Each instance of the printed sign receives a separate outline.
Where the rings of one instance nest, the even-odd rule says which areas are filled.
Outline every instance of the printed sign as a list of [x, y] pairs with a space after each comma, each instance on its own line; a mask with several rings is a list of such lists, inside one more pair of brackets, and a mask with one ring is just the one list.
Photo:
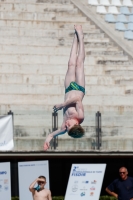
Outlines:
[[6, 116], [1, 116], [0, 119], [0, 150], [12, 150], [14, 146], [13, 137], [13, 128], [12, 115], [8, 115]]
[[10, 173], [10, 163], [8, 162], [4, 162], [6, 163], [0, 163], [0, 199], [3, 200], [7, 200], [5, 199], [11, 200], [11, 188]]
[[65, 200], [71, 200], [69, 199], [78, 200], [99, 200], [100, 193], [102, 185], [104, 175], [106, 166], [106, 164], [73, 164], [71, 170], [68, 183], [67, 189], [65, 197]]
[[[29, 190], [29, 187], [31, 183], [41, 175], [46, 177], [46, 182], [45, 188], [49, 189], [49, 172], [48, 161], [34, 161], [30, 162], [20, 162], [18, 163], [19, 177], [19, 194], [20, 200], [28, 199], [29, 200], [33, 200], [32, 194]], [[37, 186], [36, 184], [35, 187]]]

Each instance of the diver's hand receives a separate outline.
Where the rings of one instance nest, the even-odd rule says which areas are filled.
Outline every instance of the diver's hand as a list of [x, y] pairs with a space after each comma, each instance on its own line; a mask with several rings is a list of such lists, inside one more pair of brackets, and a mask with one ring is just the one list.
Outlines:
[[63, 104], [58, 104], [54, 106], [53, 109], [54, 112], [58, 112], [57, 111], [62, 109], [63, 108]]
[[49, 134], [46, 139], [44, 143], [44, 149], [45, 151], [49, 148], [50, 144], [50, 142], [53, 138], [54, 137], [50, 134]]

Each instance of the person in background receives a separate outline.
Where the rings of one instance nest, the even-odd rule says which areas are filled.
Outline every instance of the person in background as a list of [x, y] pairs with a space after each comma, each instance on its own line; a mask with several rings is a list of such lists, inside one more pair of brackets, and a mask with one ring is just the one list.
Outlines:
[[[32, 192], [33, 200], [52, 200], [51, 194], [50, 190], [49, 190], [44, 187], [46, 183], [46, 177], [42, 176], [40, 176], [35, 180], [33, 181], [29, 187], [30, 192]], [[33, 187], [37, 184], [38, 184], [37, 187]]]
[[114, 180], [108, 187], [107, 185], [106, 192], [112, 196], [116, 197], [119, 200], [133, 200], [133, 178], [128, 176], [128, 171], [126, 167], [121, 167], [119, 170], [119, 176], [120, 176], [119, 178]]

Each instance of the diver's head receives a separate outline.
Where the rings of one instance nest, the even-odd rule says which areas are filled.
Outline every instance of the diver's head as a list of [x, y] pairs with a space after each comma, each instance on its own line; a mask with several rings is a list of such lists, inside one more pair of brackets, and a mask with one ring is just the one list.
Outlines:
[[80, 138], [84, 136], [85, 131], [84, 130], [80, 125], [80, 124], [76, 125], [75, 125], [72, 127], [71, 128], [70, 130], [69, 128], [68, 135], [74, 138]]

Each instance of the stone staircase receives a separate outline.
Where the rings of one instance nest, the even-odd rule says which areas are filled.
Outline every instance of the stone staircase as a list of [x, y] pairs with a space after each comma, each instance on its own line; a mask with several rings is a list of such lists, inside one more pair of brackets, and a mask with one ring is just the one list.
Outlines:
[[[59, 143], [58, 150], [90, 150], [92, 147], [92, 142], [95, 138], [95, 113], [99, 110], [102, 114], [102, 118], [103, 150], [132, 150], [133, 146], [132, 134], [133, 120], [132, 111], [133, 113], [133, 89], [132, 85], [133, 79], [133, 68], [132, 59], [112, 40], [100, 29], [84, 15], [68, 0], [1, 0], [0, 11], [0, 90], [1, 97], [0, 100], [0, 115], [6, 114], [11, 109], [14, 113], [14, 132], [15, 150], [29, 151], [34, 150], [43, 150], [43, 143], [47, 134], [51, 133], [52, 119], [51, 113], [53, 105], [63, 101], [64, 97], [64, 89], [63, 85], [74, 32], [73, 28], [75, 24], [82, 24], [85, 36], [85, 43], [86, 57], [85, 64], [86, 86], [86, 95], [83, 102], [85, 109], [85, 121], [82, 123], [86, 131], [86, 136], [80, 140], [76, 140], [68, 137], [67, 134], [59, 137]], [[62, 112], [59, 112], [59, 127], [62, 122]]]

